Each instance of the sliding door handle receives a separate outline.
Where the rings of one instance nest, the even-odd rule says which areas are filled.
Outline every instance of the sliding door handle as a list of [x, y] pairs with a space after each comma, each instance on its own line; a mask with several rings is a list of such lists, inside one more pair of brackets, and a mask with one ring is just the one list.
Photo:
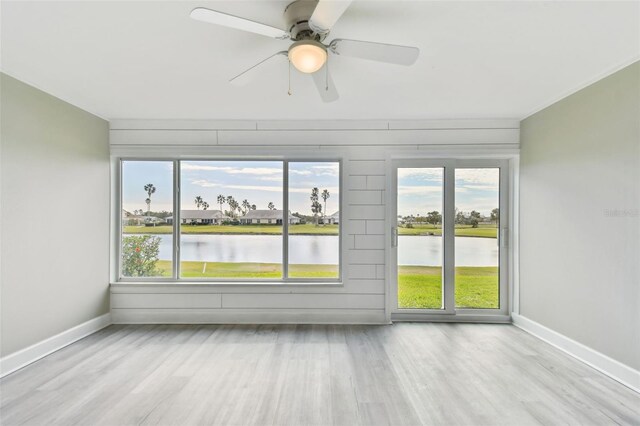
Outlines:
[[505, 227], [506, 228], [501, 228], [500, 243], [500, 247], [504, 248], [508, 248], [509, 246], [509, 229]]
[[394, 248], [398, 246], [398, 228], [396, 227], [392, 227], [391, 230], [391, 247]]

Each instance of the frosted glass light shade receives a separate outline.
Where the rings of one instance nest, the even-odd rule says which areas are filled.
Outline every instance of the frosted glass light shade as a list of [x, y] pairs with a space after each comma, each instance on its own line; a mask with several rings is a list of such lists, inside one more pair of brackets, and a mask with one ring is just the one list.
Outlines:
[[325, 63], [327, 59], [327, 55], [326, 48], [320, 43], [310, 40], [304, 40], [292, 44], [288, 52], [288, 58], [297, 70], [304, 73], [313, 73], [319, 70]]

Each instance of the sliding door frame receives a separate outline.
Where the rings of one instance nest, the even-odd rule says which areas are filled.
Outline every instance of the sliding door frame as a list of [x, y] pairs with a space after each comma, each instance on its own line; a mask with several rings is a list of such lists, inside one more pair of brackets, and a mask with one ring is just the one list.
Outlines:
[[[388, 223], [389, 241], [387, 253], [388, 276], [387, 301], [388, 318], [392, 321], [441, 321], [464, 322], [509, 322], [510, 303], [510, 287], [509, 283], [511, 259], [510, 232], [511, 226], [510, 209], [510, 195], [513, 189], [511, 180], [512, 176], [510, 160], [502, 158], [450, 158], [432, 159], [396, 159], [391, 161], [391, 182], [388, 206]], [[443, 168], [443, 263], [443, 309], [398, 309], [397, 215], [398, 193], [398, 168]], [[499, 253], [499, 309], [489, 309], [455, 308], [455, 170], [459, 168], [499, 168], [499, 203], [500, 215], [498, 235]]]

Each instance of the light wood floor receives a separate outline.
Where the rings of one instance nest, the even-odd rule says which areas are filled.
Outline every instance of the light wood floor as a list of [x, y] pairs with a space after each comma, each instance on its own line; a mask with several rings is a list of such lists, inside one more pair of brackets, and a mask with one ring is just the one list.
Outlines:
[[0, 422], [4, 425], [97, 424], [115, 425], [146, 424], [283, 424], [294, 425], [319, 424], [452, 424], [456, 425], [597, 424], [640, 424], [640, 395], [516, 328], [508, 325], [483, 325], [402, 323], [391, 326], [277, 326], [273, 325], [111, 326], [1, 380]]

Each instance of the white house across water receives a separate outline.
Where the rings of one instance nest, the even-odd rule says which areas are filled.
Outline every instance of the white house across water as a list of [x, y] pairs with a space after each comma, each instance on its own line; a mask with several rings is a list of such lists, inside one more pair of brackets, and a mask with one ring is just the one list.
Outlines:
[[[282, 210], [251, 210], [246, 213], [246, 215], [239, 218], [240, 224], [282, 224]], [[290, 224], [299, 224], [300, 220], [298, 217], [294, 216], [289, 212], [288, 219]]]

